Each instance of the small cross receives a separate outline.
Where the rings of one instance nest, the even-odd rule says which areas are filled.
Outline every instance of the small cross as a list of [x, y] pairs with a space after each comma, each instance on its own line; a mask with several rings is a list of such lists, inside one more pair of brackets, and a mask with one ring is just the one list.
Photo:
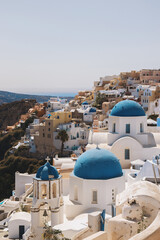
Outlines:
[[50, 160], [49, 156], [48, 155], [47, 158], [45, 159], [48, 163]]

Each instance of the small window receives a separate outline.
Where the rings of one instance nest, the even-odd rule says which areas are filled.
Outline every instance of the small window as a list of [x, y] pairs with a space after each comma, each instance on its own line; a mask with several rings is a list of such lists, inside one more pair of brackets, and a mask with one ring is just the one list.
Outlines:
[[43, 137], [45, 137], [45, 134], [43, 132]]
[[53, 183], [52, 188], [52, 197], [55, 198], [57, 197], [57, 190], [56, 183]]
[[130, 124], [126, 124], [126, 133], [129, 134], [130, 132]]
[[125, 160], [129, 160], [130, 158], [130, 150], [129, 149], [125, 149]]
[[47, 185], [46, 184], [42, 184], [41, 187], [41, 198], [44, 199], [47, 195]]
[[94, 190], [92, 192], [92, 204], [97, 204], [97, 192], [98, 191]]
[[76, 186], [74, 186], [74, 200], [77, 201], [78, 201], [78, 187]]
[[116, 123], [113, 123], [113, 127], [112, 132], [115, 133], [116, 131]]
[[50, 128], [48, 128], [48, 131], [50, 131]]
[[57, 119], [59, 119], [59, 116], [57, 116]]
[[48, 122], [49, 127], [50, 126], [50, 122]]
[[143, 125], [144, 124], [140, 123], [140, 131], [142, 134], [143, 130]]
[[51, 138], [51, 134], [48, 134], [48, 138]]

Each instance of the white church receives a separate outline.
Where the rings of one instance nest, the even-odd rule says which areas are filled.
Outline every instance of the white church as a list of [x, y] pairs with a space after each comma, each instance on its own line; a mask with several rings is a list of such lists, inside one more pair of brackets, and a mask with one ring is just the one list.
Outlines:
[[106, 209], [107, 213], [111, 214], [112, 209], [112, 205], [115, 205], [116, 195], [121, 192], [125, 189], [125, 178], [123, 174], [121, 166], [116, 156], [112, 153], [104, 149], [97, 148], [93, 149], [87, 151], [80, 156], [77, 161], [75, 165], [74, 170], [70, 175], [69, 198], [70, 202], [65, 206], [66, 212], [66, 216], [67, 216], [72, 218], [88, 209], [93, 208], [100, 210]]
[[[55, 229], [65, 230], [69, 236], [74, 235], [78, 232], [88, 231], [88, 234], [91, 234], [87, 224], [81, 217], [84, 213], [86, 216], [99, 210], [98, 216], [105, 208], [107, 214], [111, 215], [113, 210], [112, 206], [115, 205], [116, 195], [122, 192], [125, 188], [125, 178], [119, 161], [115, 155], [109, 151], [104, 149], [96, 148], [87, 151], [78, 158], [75, 164], [74, 169], [69, 178], [69, 184], [67, 185], [65, 181], [58, 172], [56, 168], [49, 163], [49, 158], [47, 158], [47, 162], [39, 168], [35, 176], [32, 176], [33, 184], [32, 192], [28, 192], [28, 196], [32, 197], [31, 207], [29, 213], [24, 213], [22, 217], [19, 213], [16, 217], [13, 217], [9, 222], [9, 234], [10, 238], [17, 237], [21, 234], [25, 240], [30, 239], [38, 240], [43, 239], [44, 227], [47, 224]], [[25, 181], [22, 173], [19, 177], [19, 182], [16, 186], [22, 185], [22, 179], [23, 181], [23, 185], [27, 185], [30, 181], [31, 175], [25, 175]], [[95, 231], [98, 231], [97, 219], [96, 216], [92, 216], [92, 220], [94, 218], [91, 222]], [[20, 203], [25, 205], [27, 203], [20, 197], [21, 201]], [[81, 222], [77, 224], [77, 217], [80, 217]], [[68, 190], [66, 194], [63, 194], [64, 190], [65, 187]], [[26, 222], [24, 225], [24, 218], [26, 218]], [[17, 227], [13, 228], [15, 224]], [[27, 196], [27, 190], [25, 194]]]
[[106, 149], [114, 153], [119, 160], [123, 169], [129, 168], [131, 161], [138, 159], [145, 160], [152, 159], [154, 155], [160, 154], [160, 149], [157, 145], [157, 140], [152, 132], [147, 132], [147, 117], [142, 107], [137, 102], [130, 100], [125, 100], [116, 104], [112, 110], [109, 117], [108, 128], [108, 132], [95, 132], [91, 131], [89, 137], [87, 148], [87, 150], [94, 148], [98, 145], [101, 148]]

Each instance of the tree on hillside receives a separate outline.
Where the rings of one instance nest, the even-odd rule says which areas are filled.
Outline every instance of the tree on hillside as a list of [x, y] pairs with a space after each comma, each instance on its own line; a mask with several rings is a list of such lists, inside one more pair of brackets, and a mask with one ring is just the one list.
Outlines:
[[104, 94], [100, 94], [102, 93], [98, 92], [95, 100], [95, 103], [92, 105], [97, 108], [102, 109], [102, 104], [103, 102], [107, 102], [108, 100], [107, 96]]
[[67, 130], [61, 130], [59, 131], [57, 136], [59, 140], [61, 140], [62, 143], [61, 148], [61, 154], [63, 154], [64, 144], [64, 142], [68, 141], [69, 137], [66, 131]]

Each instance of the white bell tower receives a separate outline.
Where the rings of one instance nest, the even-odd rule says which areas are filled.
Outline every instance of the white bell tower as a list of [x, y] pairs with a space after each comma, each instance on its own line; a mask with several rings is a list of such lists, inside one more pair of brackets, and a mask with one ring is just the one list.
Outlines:
[[58, 224], [63, 223], [63, 219], [64, 215], [63, 210], [62, 184], [62, 178], [59, 174], [56, 168], [50, 165], [49, 161], [49, 157], [47, 157], [46, 160], [47, 162], [42, 166], [38, 169], [36, 176], [33, 180], [33, 201], [31, 211], [31, 232], [35, 237], [33, 238], [38, 240], [42, 239], [42, 235], [44, 230], [44, 225], [50, 221], [51, 221], [51, 225], [52, 227]]

